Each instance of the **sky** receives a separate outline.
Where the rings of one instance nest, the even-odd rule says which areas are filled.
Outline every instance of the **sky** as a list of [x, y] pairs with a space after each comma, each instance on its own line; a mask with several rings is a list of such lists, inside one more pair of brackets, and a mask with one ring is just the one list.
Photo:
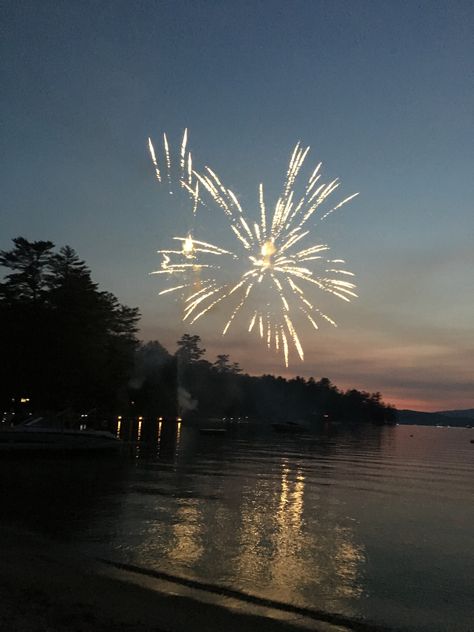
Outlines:
[[[385, 400], [401, 408], [432, 410], [474, 407], [474, 215], [473, 211], [474, 5], [471, 1], [336, 0], [250, 1], [52, 1], [4, 0], [0, 27], [2, 154], [0, 217], [0, 249], [9, 249], [14, 236], [71, 245], [92, 269], [93, 278], [127, 305], [140, 307], [142, 340], [158, 339], [172, 351], [183, 331], [199, 335], [211, 361], [218, 353], [229, 353], [248, 373], [328, 377], [339, 387], [381, 391]], [[172, 236], [189, 230], [190, 210], [184, 198], [170, 196], [155, 180], [146, 142], [166, 131], [174, 148], [187, 126], [194, 158], [201, 166], [210, 165], [237, 195], [249, 216], [258, 218], [258, 183], [263, 182], [270, 200], [277, 198], [293, 147], [298, 140], [311, 147], [309, 166], [322, 160], [325, 178], [341, 177], [341, 192], [333, 201], [357, 191], [361, 195], [311, 230], [356, 274], [358, 298], [349, 304], [324, 294], [317, 301], [338, 324], [337, 329], [322, 323], [318, 332], [304, 329], [305, 363], [292, 354], [288, 368], [239, 320], [223, 339], [224, 307], [189, 327], [181, 322], [181, 304], [170, 295], [158, 296], [166, 280], [149, 274], [161, 265], [156, 250], [168, 246]], [[194, 227], [200, 238], [232, 247], [232, 237], [218, 208], [208, 204], [197, 216]]]

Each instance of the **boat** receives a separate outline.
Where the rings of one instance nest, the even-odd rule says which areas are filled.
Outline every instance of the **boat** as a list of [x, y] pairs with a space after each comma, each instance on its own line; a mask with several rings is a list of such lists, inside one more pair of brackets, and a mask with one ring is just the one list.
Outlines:
[[216, 434], [218, 435], [227, 433], [227, 429], [225, 428], [199, 428], [199, 432], [203, 434]]
[[57, 419], [50, 419], [39, 417], [24, 423], [0, 431], [0, 452], [5, 453], [29, 452], [76, 453], [116, 452], [124, 445], [116, 436], [107, 431], [94, 430], [81, 426], [77, 428], [66, 427]]

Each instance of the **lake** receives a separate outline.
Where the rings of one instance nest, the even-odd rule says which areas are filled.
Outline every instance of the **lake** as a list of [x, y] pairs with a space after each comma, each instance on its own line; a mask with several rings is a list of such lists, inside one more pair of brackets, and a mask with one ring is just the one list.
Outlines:
[[395, 630], [468, 632], [473, 630], [474, 558], [473, 524], [474, 430], [409, 426], [336, 428], [321, 434], [280, 434], [267, 427], [237, 424], [222, 436], [201, 434], [197, 429], [174, 423], [145, 422], [125, 432], [139, 432], [141, 438], [132, 457], [122, 460], [72, 459], [67, 465], [63, 459], [6, 460], [1, 463], [0, 474], [4, 521], [33, 529], [90, 555], [238, 591], [242, 596], [243, 610], [248, 596], [268, 599], [306, 609], [343, 617], [347, 622], [358, 620]]

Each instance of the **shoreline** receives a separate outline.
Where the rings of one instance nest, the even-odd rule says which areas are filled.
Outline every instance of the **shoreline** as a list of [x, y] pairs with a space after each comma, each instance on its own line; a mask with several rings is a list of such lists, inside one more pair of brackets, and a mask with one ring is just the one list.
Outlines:
[[187, 632], [191, 629], [209, 632], [236, 632], [256, 630], [260, 632], [295, 632], [308, 629], [320, 632], [346, 632], [352, 629], [361, 629], [359, 623], [352, 627], [309, 619], [295, 613], [279, 612], [269, 607], [243, 603], [234, 598], [212, 594], [144, 574], [134, 573], [118, 567], [81, 556], [65, 545], [55, 543], [33, 533], [3, 527], [0, 531], [0, 629], [18, 632]]

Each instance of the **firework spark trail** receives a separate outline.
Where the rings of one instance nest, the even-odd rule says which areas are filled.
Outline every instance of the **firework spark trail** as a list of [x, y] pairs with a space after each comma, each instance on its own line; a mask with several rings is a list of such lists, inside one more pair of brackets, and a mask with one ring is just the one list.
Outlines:
[[288, 343], [287, 339], [283, 326], [280, 326], [280, 333], [283, 344], [283, 348], [285, 364], [288, 368], [288, 362], [289, 354]]
[[164, 295], [178, 290], [181, 289], [192, 286], [192, 284], [182, 284], [177, 286], [165, 289], [159, 292], [159, 295]]
[[237, 306], [232, 313], [223, 330], [222, 335], [226, 334], [232, 322], [237, 314], [243, 306], [252, 288], [253, 284], [249, 285], [245, 294], [238, 305]]
[[191, 151], [188, 150], [188, 131], [186, 127], [184, 131], [176, 158], [174, 156], [174, 152], [166, 133], [163, 133], [162, 140], [162, 146], [158, 152], [149, 137], [148, 140], [148, 147], [152, 162], [154, 166], [156, 177], [159, 183], [167, 183], [169, 193], [173, 195], [175, 186], [178, 186], [188, 194], [189, 199], [193, 201], [193, 216], [196, 214], [199, 204], [205, 204], [199, 194], [199, 185], [193, 170], [193, 163]]
[[199, 203], [199, 182], [196, 182], [195, 189], [193, 195], [194, 200], [193, 209], [192, 211], [194, 216], [196, 215], [198, 203]]
[[[354, 276], [352, 272], [338, 266], [346, 262], [342, 259], [327, 259], [324, 253], [330, 249], [326, 244], [300, 245], [311, 236], [311, 228], [303, 227], [317, 214], [322, 221], [359, 194], [350, 195], [324, 213], [319, 212], [326, 199], [341, 185], [337, 178], [327, 183], [321, 183], [321, 162], [314, 168], [301, 193], [297, 195], [295, 185], [309, 152], [309, 148], [297, 143], [291, 155], [281, 194], [270, 213], [265, 200], [263, 183], [258, 188], [259, 221], [247, 219], [237, 196], [223, 184], [216, 172], [206, 165], [204, 171], [197, 171], [193, 165], [191, 153], [187, 151], [188, 135], [185, 129], [179, 152], [180, 183], [192, 202], [193, 216], [199, 203], [206, 206], [201, 190], [224, 212], [239, 247], [235, 253], [208, 242], [196, 240], [190, 232], [186, 237], [175, 237], [181, 244], [181, 249], [158, 250], [162, 257], [161, 269], [153, 273], [184, 276], [183, 281], [164, 290], [160, 294], [183, 290], [195, 289], [196, 285], [189, 276], [207, 272], [208, 279], [200, 280], [201, 288], [186, 298], [183, 319], [193, 323], [207, 314], [220, 303], [236, 298], [223, 330], [224, 335], [248, 301], [252, 288], [258, 287], [260, 300], [269, 293], [270, 301], [265, 309], [258, 308], [252, 312], [248, 327], [249, 333], [255, 329], [267, 345], [282, 353], [288, 367], [290, 340], [300, 358], [304, 361], [304, 351], [293, 317], [301, 313], [314, 329], [318, 329], [317, 317], [337, 326], [335, 322], [317, 307], [306, 293], [313, 287], [347, 302], [356, 296], [354, 283], [346, 278]], [[218, 283], [215, 271], [222, 269], [236, 271], [243, 266], [236, 283]], [[169, 144], [164, 134], [164, 162], [169, 178], [171, 163]], [[149, 139], [149, 148], [157, 178], [162, 181], [155, 150]], [[214, 262], [216, 257], [224, 258], [222, 264]], [[314, 269], [315, 264], [321, 268], [321, 274]]]
[[188, 192], [189, 198], [193, 200], [193, 214], [195, 217], [197, 210], [199, 204], [205, 207], [205, 203], [200, 195], [199, 183], [200, 182], [196, 181], [194, 188], [188, 183], [190, 182], [182, 179], [181, 184], [182, 188]]
[[186, 157], [187, 134], [187, 127], [184, 132], [181, 146], [180, 157], [180, 161], [181, 173], [183, 177], [185, 171]]
[[[171, 190], [171, 160], [170, 155], [169, 146], [166, 134], [164, 132], [163, 137], [163, 144], [164, 148], [165, 156], [167, 171], [167, 175], [170, 188]], [[170, 193], [172, 192], [170, 189]]]
[[266, 238], [266, 209], [264, 199], [263, 184], [259, 184], [259, 199], [261, 214], [261, 233], [263, 238]]
[[156, 153], [155, 152], [154, 147], [150, 138], [148, 138], [148, 145], [153, 164], [155, 168], [155, 173], [156, 177], [161, 184], [162, 179], [161, 178], [161, 174], [156, 157]]

